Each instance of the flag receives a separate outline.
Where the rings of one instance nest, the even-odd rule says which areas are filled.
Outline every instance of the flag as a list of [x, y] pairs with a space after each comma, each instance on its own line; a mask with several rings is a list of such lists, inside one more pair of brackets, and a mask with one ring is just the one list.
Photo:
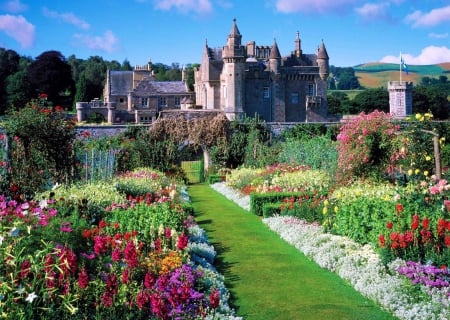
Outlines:
[[403, 68], [403, 69], [406, 73], [407, 76], [408, 74], [408, 68], [402, 57], [401, 58], [401, 68]]

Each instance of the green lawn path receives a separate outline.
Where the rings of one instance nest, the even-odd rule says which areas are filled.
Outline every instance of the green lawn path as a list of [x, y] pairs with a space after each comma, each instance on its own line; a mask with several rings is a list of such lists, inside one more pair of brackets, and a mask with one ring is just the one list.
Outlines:
[[217, 251], [215, 266], [225, 277], [225, 283], [231, 294], [231, 305], [239, 316], [249, 320], [299, 319], [365, 319], [396, 319], [369, 300], [365, 298], [335, 274], [323, 269], [309, 260], [295, 248], [284, 241], [261, 222], [261, 218], [247, 212], [205, 184], [197, 184], [187, 187], [194, 208], [197, 222], [206, 232], [211, 243]]

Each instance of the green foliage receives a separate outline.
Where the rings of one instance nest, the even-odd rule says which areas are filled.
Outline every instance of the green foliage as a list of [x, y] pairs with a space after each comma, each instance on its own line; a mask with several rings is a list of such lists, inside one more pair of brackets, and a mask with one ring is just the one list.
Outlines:
[[340, 90], [346, 90], [359, 89], [360, 85], [358, 79], [355, 75], [355, 72], [353, 68], [349, 67], [342, 68], [340, 67], [331, 66], [330, 71], [332, 75], [332, 79], [337, 83], [336, 88]]
[[256, 215], [261, 216], [263, 215], [263, 208], [265, 204], [270, 203], [274, 203], [281, 202], [287, 198], [296, 197], [302, 195], [298, 192], [272, 192], [268, 193], [252, 193], [250, 196], [250, 212]]
[[436, 119], [447, 119], [449, 116], [449, 104], [448, 97], [450, 90], [444, 91], [437, 85], [423, 85], [419, 86], [416, 86], [413, 91], [413, 113], [424, 113], [431, 112]]
[[33, 101], [22, 110], [11, 113], [5, 124], [6, 133], [11, 140], [9, 157], [11, 163], [10, 184], [15, 186], [18, 192], [22, 193], [28, 197], [32, 197], [34, 193], [42, 191], [56, 183], [69, 183], [75, 178], [75, 154], [72, 147], [75, 136], [74, 124], [66, 120], [60, 109], [49, 106], [45, 96], [39, 100]]
[[380, 88], [376, 89], [371, 89], [365, 90], [356, 95], [352, 102], [357, 105], [358, 105], [358, 109], [362, 112], [369, 113], [377, 110], [388, 113], [389, 111], [389, 95], [388, 91], [384, 88]]

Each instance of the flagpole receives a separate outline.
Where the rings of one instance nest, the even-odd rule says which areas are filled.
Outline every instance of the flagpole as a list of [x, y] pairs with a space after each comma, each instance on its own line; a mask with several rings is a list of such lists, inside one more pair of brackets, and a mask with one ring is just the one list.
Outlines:
[[401, 85], [402, 79], [402, 55], [400, 51], [400, 58], [399, 71], [400, 83]]

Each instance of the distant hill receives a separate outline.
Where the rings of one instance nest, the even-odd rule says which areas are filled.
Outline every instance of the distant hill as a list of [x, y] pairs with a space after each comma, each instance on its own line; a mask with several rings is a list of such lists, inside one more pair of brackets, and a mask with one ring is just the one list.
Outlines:
[[[368, 63], [355, 66], [353, 68], [361, 86], [368, 88], [372, 88], [387, 87], [387, 81], [398, 81], [400, 78], [399, 64], [383, 63], [376, 63]], [[411, 81], [415, 84], [419, 83], [422, 77], [428, 77], [437, 78], [442, 75], [447, 76], [450, 80], [450, 62], [446, 63], [429, 65], [408, 65], [408, 75], [402, 70], [402, 81]]]

